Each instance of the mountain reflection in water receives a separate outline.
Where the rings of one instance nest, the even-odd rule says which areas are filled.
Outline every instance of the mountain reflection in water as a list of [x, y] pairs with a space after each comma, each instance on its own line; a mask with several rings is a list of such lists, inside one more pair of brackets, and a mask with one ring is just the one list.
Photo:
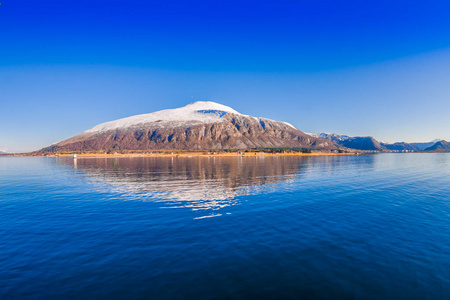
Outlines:
[[[318, 173], [332, 172], [349, 166], [348, 157], [329, 156], [319, 157], [284, 156], [248, 156], [246, 157], [142, 157], [120, 158], [61, 158], [56, 161], [61, 164], [74, 167], [77, 171], [87, 175], [90, 182], [108, 190], [123, 194], [126, 199], [157, 202], [164, 208], [186, 208], [205, 211], [205, 215], [198, 218], [222, 215], [218, 211], [224, 207], [239, 204], [239, 196], [265, 193], [277, 190], [281, 185]], [[361, 169], [368, 171], [373, 160], [369, 155], [366, 163], [360, 164]]]
[[108, 159], [48, 157], [0, 157], [0, 299], [327, 299], [449, 299], [450, 292], [450, 153], [393, 153], [376, 155], [321, 157], [280, 157], [269, 155], [265, 157], [115, 158]]

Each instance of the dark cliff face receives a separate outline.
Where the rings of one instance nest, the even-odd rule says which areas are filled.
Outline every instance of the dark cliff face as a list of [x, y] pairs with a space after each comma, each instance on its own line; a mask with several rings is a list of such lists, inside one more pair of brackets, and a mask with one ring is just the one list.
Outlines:
[[153, 123], [146, 124], [136, 127], [112, 131], [92, 133], [84, 133], [42, 150], [45, 151], [66, 151], [125, 150], [148, 150], [152, 149], [159, 150], [165, 149], [194, 150], [248, 149], [257, 148], [298, 147], [318, 148], [331, 150], [336, 148], [331, 141], [315, 138], [303, 132], [284, 123], [262, 118], [257, 119], [252, 117], [228, 113], [217, 122], [209, 124], [199, 123], [188, 127], [180, 125], [174, 126], [164, 126], [163, 124]]
[[333, 142], [333, 144], [342, 149], [342, 147], [356, 150], [375, 151], [382, 151], [387, 149], [371, 136], [356, 137], [352, 137], [344, 135], [331, 134], [325, 133], [321, 133], [320, 136], [324, 138]]
[[437, 142], [432, 146], [428, 148], [427, 148], [423, 151], [441, 151], [445, 152], [450, 151], [450, 142], [444, 141], [440, 141], [438, 142]]
[[352, 138], [342, 141], [339, 144], [343, 146], [348, 148], [361, 150], [376, 151], [381, 151], [386, 149], [377, 141], [372, 137], [352, 137]]

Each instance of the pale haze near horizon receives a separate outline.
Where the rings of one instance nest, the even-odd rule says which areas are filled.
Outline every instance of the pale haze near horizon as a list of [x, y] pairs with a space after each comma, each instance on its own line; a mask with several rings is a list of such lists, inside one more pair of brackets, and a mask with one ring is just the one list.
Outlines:
[[131, 2], [128, 6], [82, 1], [75, 6], [44, 0], [37, 5], [33, 1], [19, 0], [13, 2], [7, 1], [0, 6], [0, 37], [6, 43], [0, 50], [0, 151], [19, 152], [33, 151], [73, 136], [101, 123], [129, 116], [184, 106], [194, 101], [212, 101], [226, 105], [244, 114], [288, 122], [307, 133], [327, 132], [355, 136], [372, 136], [382, 142], [426, 142], [436, 139], [450, 140], [450, 34], [445, 1], [424, 6], [418, 2], [406, 2], [366, 4], [349, 1], [344, 5], [330, 1], [325, 4], [282, 2], [278, 4], [257, 2], [244, 5], [234, 1], [217, 4], [195, 1], [165, 6], [156, 2]]
[[[450, 109], [450, 51], [440, 51], [366, 66], [304, 74], [294, 73], [208, 72], [196, 73], [195, 80], [188, 71], [171, 71], [142, 68], [128, 68], [101, 66], [65, 66], [13, 68], [0, 67], [2, 98], [6, 100], [1, 113], [0, 149], [15, 152], [36, 150], [78, 134], [100, 123], [134, 115], [183, 106], [193, 101], [214, 101], [231, 107], [242, 113], [288, 122], [305, 132], [329, 132], [354, 136], [374, 136], [377, 140], [391, 142], [426, 142], [436, 138], [450, 140], [450, 122], [448, 116]], [[25, 84], [26, 90], [20, 86]]]
[[54, 66], [45, 68], [33, 66], [24, 68], [0, 67], [0, 73], [3, 107], [1, 114], [0, 139], [0, 149], [15, 152], [36, 150], [78, 134], [100, 123], [134, 115], [183, 106], [193, 101], [213, 101], [232, 107], [241, 113], [288, 122], [305, 132], [329, 132], [354, 136], [372, 136], [381, 141], [426, 142], [436, 138], [450, 140], [450, 122], [448, 116], [450, 109], [450, 51], [441, 51], [365, 66], [305, 74], [288, 72], [279, 73], [223, 72], [196, 72], [195, 79], [189, 71], [172, 71], [143, 68], [126, 68], [102, 66]]

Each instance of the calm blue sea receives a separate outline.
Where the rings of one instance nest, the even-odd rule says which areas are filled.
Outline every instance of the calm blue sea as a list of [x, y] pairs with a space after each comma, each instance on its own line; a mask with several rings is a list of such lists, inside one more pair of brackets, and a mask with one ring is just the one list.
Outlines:
[[75, 159], [71, 158], [0, 158], [0, 299], [450, 299], [450, 154], [408, 154], [314, 157], [150, 158]]

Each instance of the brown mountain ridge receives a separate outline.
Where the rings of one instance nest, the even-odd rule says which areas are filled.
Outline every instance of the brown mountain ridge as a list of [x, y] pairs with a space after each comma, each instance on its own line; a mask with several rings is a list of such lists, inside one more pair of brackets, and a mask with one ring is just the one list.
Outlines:
[[213, 102], [196, 102], [180, 108], [165, 110], [147, 114], [134, 116], [98, 125], [78, 135], [40, 150], [43, 151], [61, 152], [78, 151], [94, 151], [103, 150], [108, 151], [131, 150], [219, 150], [230, 149], [239, 150], [261, 148], [297, 147], [330, 150], [337, 148], [331, 141], [311, 136], [289, 124], [264, 118], [258, 118], [241, 114], [229, 107]]

